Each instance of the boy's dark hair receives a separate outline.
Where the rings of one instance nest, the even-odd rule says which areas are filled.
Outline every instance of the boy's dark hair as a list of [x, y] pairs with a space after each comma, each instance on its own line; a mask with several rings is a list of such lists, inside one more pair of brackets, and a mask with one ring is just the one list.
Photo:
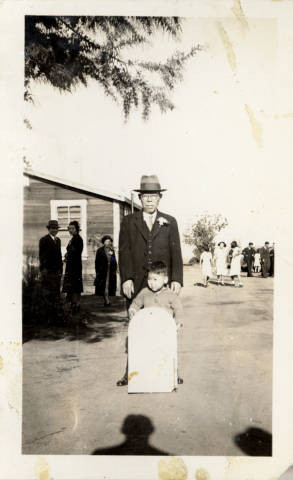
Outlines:
[[168, 272], [166, 264], [162, 261], [154, 261], [156, 262], [152, 262], [148, 270], [148, 273], [154, 273], [163, 275], [167, 276], [168, 274]]

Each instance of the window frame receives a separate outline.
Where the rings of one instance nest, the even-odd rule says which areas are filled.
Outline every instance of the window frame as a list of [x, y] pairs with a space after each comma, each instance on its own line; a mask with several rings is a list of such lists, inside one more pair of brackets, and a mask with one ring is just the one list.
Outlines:
[[58, 200], [50, 200], [51, 220], [58, 220], [58, 216], [57, 211], [58, 207], [68, 207], [77, 206], [81, 208], [81, 222], [80, 220], [81, 235], [83, 239], [83, 246], [84, 244], [82, 255], [82, 259], [88, 259], [87, 242], [87, 199], [78, 199], [74, 200], [70, 199]]

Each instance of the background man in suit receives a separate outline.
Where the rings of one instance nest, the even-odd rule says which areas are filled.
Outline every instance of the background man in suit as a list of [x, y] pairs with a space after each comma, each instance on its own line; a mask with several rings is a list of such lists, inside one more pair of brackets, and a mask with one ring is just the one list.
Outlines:
[[265, 246], [260, 249], [261, 261], [262, 271], [262, 275], [265, 279], [266, 278], [269, 276], [270, 264], [270, 255], [269, 242], [265, 242]]
[[[142, 206], [142, 210], [126, 216], [123, 220], [120, 231], [119, 244], [119, 264], [123, 294], [128, 298], [128, 307], [131, 300], [147, 285], [148, 269], [153, 262], [160, 261], [164, 262], [167, 267], [170, 286], [171, 290], [177, 294], [179, 294], [183, 281], [183, 265], [179, 233], [176, 220], [172, 216], [158, 212], [158, 206], [164, 190], [161, 188], [157, 175], [151, 175], [149, 176], [143, 175], [141, 179], [141, 187], [137, 190]], [[128, 364], [126, 370], [122, 379], [117, 381], [117, 386], [122, 386], [128, 384]]]
[[270, 250], [270, 276], [274, 277], [274, 244], [273, 242], [272, 248]]
[[57, 220], [49, 220], [47, 227], [48, 231], [48, 234], [41, 238], [39, 242], [39, 258], [41, 278], [41, 284], [44, 297], [46, 301], [47, 313], [48, 318], [50, 321], [50, 316], [56, 314], [56, 308], [59, 302], [60, 296], [60, 286], [63, 267], [61, 248], [61, 242], [57, 235], [59, 226]]
[[119, 242], [119, 262], [123, 294], [129, 299], [133, 299], [141, 289], [147, 286], [147, 275], [148, 269], [152, 262], [157, 261], [163, 261], [167, 267], [171, 290], [178, 294], [183, 284], [183, 267], [179, 233], [176, 220], [172, 216], [158, 212], [158, 206], [163, 193], [160, 193], [166, 190], [161, 188], [157, 175], [152, 175], [148, 176], [144, 175], [141, 179], [141, 188], [137, 190], [142, 206], [142, 211], [136, 212], [125, 217], [121, 226]]
[[249, 242], [249, 245], [243, 251], [244, 258], [247, 264], [247, 275], [248, 277], [252, 277], [253, 276], [252, 271], [254, 261], [255, 251], [254, 247], [252, 242]]

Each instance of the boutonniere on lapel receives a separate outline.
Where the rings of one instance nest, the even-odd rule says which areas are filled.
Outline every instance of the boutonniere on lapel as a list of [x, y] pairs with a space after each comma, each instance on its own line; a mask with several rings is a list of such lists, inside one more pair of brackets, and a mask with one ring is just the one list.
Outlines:
[[159, 224], [161, 228], [163, 225], [168, 225], [169, 223], [167, 219], [163, 217], [159, 217], [157, 220], [157, 221]]

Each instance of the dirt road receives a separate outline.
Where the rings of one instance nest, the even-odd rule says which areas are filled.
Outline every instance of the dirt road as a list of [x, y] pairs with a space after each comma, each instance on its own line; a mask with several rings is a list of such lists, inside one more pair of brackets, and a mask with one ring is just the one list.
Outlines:
[[200, 281], [199, 266], [185, 267], [185, 286], [181, 294], [186, 316], [184, 330], [179, 342], [179, 365], [184, 384], [179, 386], [177, 393], [127, 395], [127, 387], [116, 387], [116, 381], [123, 373], [126, 358], [124, 347], [127, 325], [123, 299], [117, 299], [113, 308], [106, 310], [94, 296], [83, 296], [83, 308], [87, 310], [87, 324], [77, 324], [65, 329], [31, 330], [26, 334], [23, 355], [23, 454], [114, 454], [231, 455], [251, 454], [251, 447], [255, 445], [254, 454], [269, 454], [272, 401], [273, 278], [243, 278], [244, 288], [223, 287], [212, 284], [206, 289], [193, 284]]

